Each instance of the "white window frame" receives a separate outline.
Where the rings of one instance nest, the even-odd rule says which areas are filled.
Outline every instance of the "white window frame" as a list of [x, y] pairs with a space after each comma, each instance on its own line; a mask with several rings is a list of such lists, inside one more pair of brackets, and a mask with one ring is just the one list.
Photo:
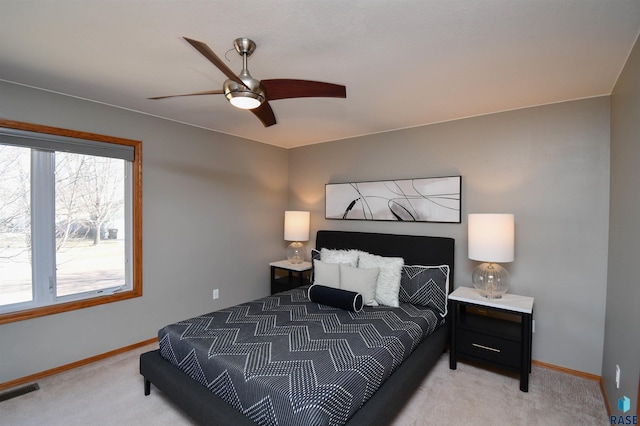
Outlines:
[[[49, 213], [32, 217], [33, 300], [0, 307], [0, 324], [38, 317], [142, 296], [142, 271], [141, 204], [142, 200], [141, 175], [141, 142], [132, 140], [36, 125], [0, 119], [0, 143], [33, 148], [31, 159], [32, 169], [37, 169], [31, 184], [32, 210], [45, 211]], [[38, 238], [39, 235], [55, 236], [55, 179], [52, 178], [55, 166], [55, 151], [64, 151], [126, 159], [128, 166], [125, 172], [125, 224], [125, 256], [127, 260], [125, 266], [126, 281], [124, 285], [56, 297], [55, 291], [51, 291], [55, 286], [55, 238]]]

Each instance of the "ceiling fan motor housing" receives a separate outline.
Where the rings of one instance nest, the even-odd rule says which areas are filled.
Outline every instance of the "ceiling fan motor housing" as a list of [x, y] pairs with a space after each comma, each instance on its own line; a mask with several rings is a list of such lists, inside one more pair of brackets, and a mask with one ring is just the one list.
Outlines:
[[229, 79], [224, 82], [223, 88], [225, 96], [234, 106], [245, 109], [252, 109], [257, 107], [265, 101], [265, 93], [259, 81], [247, 74], [241, 73], [239, 76], [245, 85], [241, 85], [234, 81]]

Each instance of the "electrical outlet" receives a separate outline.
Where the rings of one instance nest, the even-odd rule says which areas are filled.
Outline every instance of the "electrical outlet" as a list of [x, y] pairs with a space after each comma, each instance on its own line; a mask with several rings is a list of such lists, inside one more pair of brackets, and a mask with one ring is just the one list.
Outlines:
[[214, 289], [213, 292], [213, 298], [214, 300], [219, 298], [219, 289]]
[[619, 365], [616, 365], [616, 388], [618, 388], [619, 390], [620, 384], [620, 375], [621, 371]]

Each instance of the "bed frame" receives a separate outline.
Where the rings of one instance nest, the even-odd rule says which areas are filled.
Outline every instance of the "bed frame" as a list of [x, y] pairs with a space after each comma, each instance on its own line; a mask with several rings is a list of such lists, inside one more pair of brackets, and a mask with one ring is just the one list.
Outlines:
[[[149, 395], [152, 384], [164, 393], [169, 399], [200, 424], [205, 425], [233, 424], [235, 426], [255, 426], [255, 423], [160, 356], [159, 349], [140, 355], [140, 372], [144, 377], [144, 395]], [[409, 399], [424, 378], [446, 349], [449, 333], [449, 323], [438, 329], [410, 355], [379, 389], [346, 424], [351, 426], [367, 424], [389, 424]], [[453, 291], [454, 275], [454, 252], [455, 242], [453, 238], [321, 230], [317, 232], [316, 248], [343, 249], [358, 249], [382, 256], [403, 257], [406, 265], [421, 265], [428, 266], [446, 264], [450, 265], [450, 281], [449, 291]]]

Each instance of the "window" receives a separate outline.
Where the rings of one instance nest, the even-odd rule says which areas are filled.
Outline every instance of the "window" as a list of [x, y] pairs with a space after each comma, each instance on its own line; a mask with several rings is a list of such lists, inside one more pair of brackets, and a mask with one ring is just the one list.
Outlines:
[[141, 270], [141, 142], [9, 121], [0, 119], [0, 324], [136, 297], [142, 295]]

